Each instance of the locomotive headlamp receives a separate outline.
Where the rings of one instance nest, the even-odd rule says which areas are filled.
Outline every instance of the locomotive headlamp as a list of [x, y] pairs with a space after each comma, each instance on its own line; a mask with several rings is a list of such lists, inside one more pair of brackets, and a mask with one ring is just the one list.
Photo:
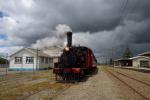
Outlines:
[[69, 51], [69, 47], [65, 47], [65, 51]]

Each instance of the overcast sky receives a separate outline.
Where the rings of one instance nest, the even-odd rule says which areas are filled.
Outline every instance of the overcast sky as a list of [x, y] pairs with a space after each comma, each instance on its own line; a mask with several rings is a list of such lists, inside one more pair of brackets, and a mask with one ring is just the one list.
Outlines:
[[8, 52], [9, 54], [24, 47], [39, 47], [57, 45], [62, 45], [61, 42], [66, 40], [58, 37], [57, 32], [62, 27], [66, 28], [71, 28], [74, 33], [73, 36], [73, 45], [83, 45], [87, 46], [91, 48], [96, 52], [97, 52], [101, 55], [111, 55], [111, 48], [115, 48], [114, 49], [115, 56], [121, 55], [125, 47], [128, 45], [131, 49], [134, 54], [135, 55], [142, 52], [150, 50], [150, 10], [149, 12], [150, 6], [150, 0], [0, 0], [0, 52]]

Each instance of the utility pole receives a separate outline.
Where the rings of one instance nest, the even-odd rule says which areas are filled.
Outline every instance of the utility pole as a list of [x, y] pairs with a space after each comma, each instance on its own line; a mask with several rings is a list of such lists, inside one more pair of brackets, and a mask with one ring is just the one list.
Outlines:
[[6, 53], [6, 60], [5, 58], [6, 62], [5, 61], [6, 65], [6, 76], [8, 73], [8, 64], [9, 66], [8, 61], [8, 53]]
[[22, 55], [21, 60], [21, 74], [23, 71], [23, 60], [24, 60]]
[[114, 55], [115, 49], [116, 48], [112, 47], [112, 66], [114, 66]]
[[[39, 63], [38, 63], [39, 62], [39, 52], [40, 50], [37, 48], [37, 55], [36, 55], [36, 70], [38, 68], [38, 65]], [[33, 66], [33, 70], [34, 70], [34, 66]], [[34, 59], [33, 59], [34, 60]], [[33, 61], [34, 62], [34, 61]]]

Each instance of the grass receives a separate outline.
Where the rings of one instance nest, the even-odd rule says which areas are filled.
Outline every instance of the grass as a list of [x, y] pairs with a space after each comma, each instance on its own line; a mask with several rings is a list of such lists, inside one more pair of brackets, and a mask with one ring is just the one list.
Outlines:
[[[0, 100], [13, 100], [24, 99], [30, 95], [34, 94], [40, 91], [48, 90], [52, 90], [57, 91], [54, 93], [56, 93], [64, 89], [69, 86], [71, 85], [69, 84], [58, 83], [53, 79], [55, 79], [53, 74], [51, 70], [47, 70], [45, 71], [38, 71], [33, 73], [29, 72], [17, 74], [8, 75], [6, 79], [5, 78], [6, 83], [4, 84], [0, 84]], [[22, 79], [16, 80], [14, 79], [19, 77], [20, 78]]]
[[6, 70], [6, 68], [0, 68], [0, 72], [5, 72]]

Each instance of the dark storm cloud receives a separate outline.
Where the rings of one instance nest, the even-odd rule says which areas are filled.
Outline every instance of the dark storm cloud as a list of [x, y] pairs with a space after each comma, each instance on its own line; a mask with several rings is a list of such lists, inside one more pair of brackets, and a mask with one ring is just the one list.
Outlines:
[[118, 14], [120, 6], [118, 0], [97, 0], [88, 1], [86, 0], [75, 0], [77, 1], [69, 0], [65, 0], [62, 2], [61, 2], [57, 0], [56, 1], [50, 0], [52, 1], [45, 1], [47, 2], [36, 1], [40, 6], [45, 7], [43, 12], [48, 9], [50, 10], [45, 12], [50, 14], [51, 12], [51, 16], [57, 16], [54, 18], [55, 22], [53, 23], [52, 23], [54, 27], [61, 23], [64, 23], [70, 26], [73, 30], [77, 32], [84, 31], [90, 31], [92, 32], [106, 30], [111, 30], [118, 26], [120, 21], [119, 12]]
[[[88, 0], [90, 1], [84, 0], [19, 0], [21, 1], [15, 0], [8, 0], [3, 2], [0, 8], [1, 9], [10, 15], [0, 20], [3, 23], [0, 23], [0, 34], [5, 33], [8, 37], [8, 41], [0, 41], [0, 45], [3, 44], [9, 45], [30, 46], [37, 43], [40, 44], [41, 41], [47, 42], [45, 41], [51, 42], [51, 45], [55, 40], [55, 27], [60, 24], [65, 24], [71, 27], [73, 31], [79, 35], [75, 35], [75, 40], [74, 40], [76, 44], [82, 44], [96, 49], [99, 51], [108, 51], [105, 49], [109, 49], [114, 46], [130, 44], [140, 44], [145, 43], [150, 44], [150, 33], [149, 35], [150, 27], [150, 11], [149, 13], [150, 5], [150, 0]], [[15, 37], [16, 41], [12, 42]]]

